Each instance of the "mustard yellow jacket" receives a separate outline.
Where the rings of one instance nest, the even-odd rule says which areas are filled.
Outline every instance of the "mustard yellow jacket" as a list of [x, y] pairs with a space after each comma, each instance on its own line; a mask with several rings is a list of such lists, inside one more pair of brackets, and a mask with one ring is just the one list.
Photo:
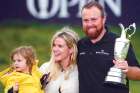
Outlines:
[[19, 84], [19, 93], [43, 93], [45, 92], [41, 89], [40, 78], [42, 77], [42, 73], [40, 73], [37, 66], [35, 64], [32, 69], [32, 71], [31, 75], [29, 74], [22, 73], [13, 71], [9, 73], [6, 73], [11, 69], [9, 68], [1, 72], [0, 73], [0, 80], [5, 87], [4, 91], [6, 92], [4, 93], [7, 93], [10, 88], [16, 83], [14, 82], [18, 82]]

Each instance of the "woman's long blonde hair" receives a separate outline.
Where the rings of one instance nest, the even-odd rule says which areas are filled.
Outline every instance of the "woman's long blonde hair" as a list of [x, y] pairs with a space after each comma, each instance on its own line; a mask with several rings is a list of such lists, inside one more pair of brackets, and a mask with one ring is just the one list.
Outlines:
[[[68, 68], [70, 68], [69, 70], [71, 69], [75, 66], [77, 58], [77, 54], [78, 50], [77, 47], [77, 43], [79, 39], [79, 38], [78, 34], [68, 27], [65, 27], [55, 33], [52, 39], [51, 44], [51, 50], [53, 46], [53, 44], [55, 39], [59, 37], [65, 40], [66, 43], [69, 48], [73, 48], [74, 51], [73, 52], [70, 58], [70, 64]], [[62, 69], [62, 68], [59, 64], [55, 63], [53, 51], [52, 50], [51, 57], [51, 58], [49, 62], [50, 62], [50, 66], [47, 68], [47, 72], [50, 72], [49, 80], [50, 78], [52, 79], [56, 79], [61, 71]], [[67, 78], [68, 78], [70, 71], [68, 71], [66, 75], [64, 76]]]

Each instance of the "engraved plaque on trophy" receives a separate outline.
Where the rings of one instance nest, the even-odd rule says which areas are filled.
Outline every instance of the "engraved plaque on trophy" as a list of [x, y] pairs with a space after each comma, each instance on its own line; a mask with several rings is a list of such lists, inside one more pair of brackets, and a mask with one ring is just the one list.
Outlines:
[[[133, 24], [129, 25], [129, 27], [127, 28], [123, 28], [125, 27], [121, 24], [119, 24], [121, 28], [122, 32], [121, 31], [121, 36], [118, 38], [116, 38], [114, 50], [114, 59], [118, 61], [118, 62], [120, 61], [124, 61], [126, 58], [128, 51], [130, 43], [130, 42], [129, 38], [134, 34], [136, 30], [136, 26], [134, 22]], [[106, 77], [105, 78], [105, 84], [108, 85], [114, 86], [117, 87], [122, 87], [126, 85], [126, 76], [121, 69], [118, 68], [114, 66], [110, 68], [108, 72]], [[128, 31], [134, 31], [130, 34], [128, 34]]]

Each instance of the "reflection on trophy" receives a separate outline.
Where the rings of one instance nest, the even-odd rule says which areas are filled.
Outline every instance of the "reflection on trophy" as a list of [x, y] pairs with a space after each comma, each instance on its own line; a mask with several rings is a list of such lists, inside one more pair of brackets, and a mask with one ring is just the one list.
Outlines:
[[[127, 28], [123, 28], [125, 27], [121, 24], [119, 24], [122, 30], [120, 38], [117, 38], [115, 42], [114, 52], [114, 56], [115, 60], [119, 61], [117, 62], [121, 61], [120, 62], [125, 60], [127, 55], [130, 43], [129, 37], [130, 39], [131, 37], [135, 32], [136, 30], [136, 26], [134, 22], [133, 24], [129, 25], [129, 27]], [[124, 87], [126, 84], [126, 76], [122, 71], [122, 70], [113, 66], [113, 67], [110, 68], [109, 72], [108, 72], [106, 77], [105, 80], [105, 84], [108, 85], [118, 87]], [[128, 31], [134, 31], [130, 34], [128, 34]]]

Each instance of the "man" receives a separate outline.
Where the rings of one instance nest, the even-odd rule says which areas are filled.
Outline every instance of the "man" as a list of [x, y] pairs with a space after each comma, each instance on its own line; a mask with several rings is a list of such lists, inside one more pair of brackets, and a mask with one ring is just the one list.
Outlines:
[[79, 79], [79, 93], [129, 93], [129, 87], [128, 80], [126, 87], [119, 88], [115, 87], [109, 87], [104, 85], [105, 78], [110, 67], [111, 67], [115, 64], [116, 67], [122, 69], [123, 71], [126, 75], [128, 79], [136, 80], [140, 80], [140, 67], [136, 59], [131, 45], [127, 56], [126, 61], [122, 62], [113, 61], [114, 59], [114, 49], [115, 39], [118, 37], [113, 33], [109, 32], [107, 28], [105, 26], [106, 19], [106, 15], [104, 10], [102, 6], [98, 3], [94, 1], [92, 1], [88, 3], [82, 8], [82, 18], [83, 30], [87, 37], [86, 37], [82, 39], [78, 42], [78, 51], [79, 51], [78, 55], [78, 59]]

